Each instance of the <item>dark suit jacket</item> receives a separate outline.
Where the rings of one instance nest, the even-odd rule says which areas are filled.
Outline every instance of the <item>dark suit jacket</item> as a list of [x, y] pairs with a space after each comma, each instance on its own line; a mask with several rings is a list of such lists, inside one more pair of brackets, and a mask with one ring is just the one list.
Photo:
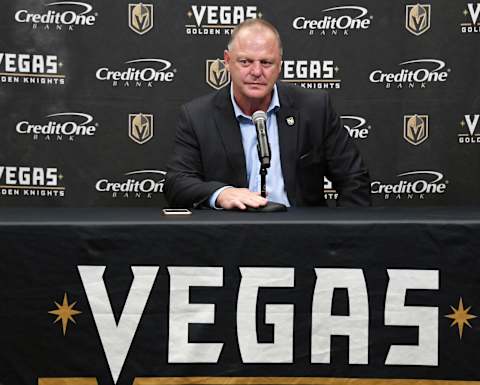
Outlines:
[[[325, 91], [309, 90], [299, 87], [278, 83], [277, 87], [280, 101], [280, 108], [277, 114], [281, 164], [287, 195], [292, 206], [317, 206], [326, 204], [324, 197], [324, 176], [330, 179], [338, 194], [337, 206], [370, 206], [370, 183], [367, 169], [364, 165], [359, 153], [332, 107], [328, 95]], [[196, 207], [201, 204], [208, 204], [208, 198], [218, 189], [226, 185], [248, 188], [246, 169], [241, 133], [230, 98], [229, 86], [224, 89], [196, 99], [182, 106], [177, 128], [173, 155], [167, 167], [167, 178], [165, 186], [166, 197], [171, 207]], [[289, 117], [295, 118], [292, 127], [286, 123]]]

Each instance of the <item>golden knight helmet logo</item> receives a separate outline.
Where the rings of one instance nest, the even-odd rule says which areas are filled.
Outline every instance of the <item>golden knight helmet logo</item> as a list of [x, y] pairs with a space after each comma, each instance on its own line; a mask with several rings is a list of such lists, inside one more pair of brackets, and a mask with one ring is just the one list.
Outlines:
[[139, 3], [137, 4], [128, 4], [129, 27], [135, 32], [141, 35], [145, 34], [152, 29], [153, 25], [153, 4], [148, 4]]
[[417, 4], [415, 5], [406, 5], [406, 29], [414, 35], [418, 36], [424, 33], [430, 29], [431, 6], [428, 4]]
[[153, 136], [153, 114], [146, 114], [140, 113], [138, 114], [129, 114], [129, 131], [128, 129], [129, 136], [133, 141], [139, 144], [143, 144], [149, 141]]
[[429, 133], [428, 120], [428, 115], [404, 115], [404, 139], [408, 142], [413, 145], [418, 145], [425, 141], [428, 137]]
[[224, 61], [219, 59], [213, 60], [206, 60], [206, 82], [214, 89], [218, 90], [226, 86], [230, 81], [230, 74], [226, 68]]

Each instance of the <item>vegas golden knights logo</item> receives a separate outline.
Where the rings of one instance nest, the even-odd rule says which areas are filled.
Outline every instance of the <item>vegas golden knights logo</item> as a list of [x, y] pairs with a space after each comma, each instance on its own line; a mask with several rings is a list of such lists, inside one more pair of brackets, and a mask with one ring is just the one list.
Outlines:
[[153, 114], [144, 114], [140, 113], [138, 114], [129, 114], [129, 137], [135, 142], [139, 144], [143, 144], [150, 140], [153, 136]]
[[139, 3], [137, 4], [129, 4], [128, 7], [129, 23], [129, 27], [135, 32], [142, 35], [148, 32], [153, 26], [153, 4], [147, 4]]
[[218, 90], [226, 86], [230, 81], [230, 74], [226, 68], [223, 60], [218, 59], [214, 60], [206, 60], [206, 82], [213, 88]]
[[428, 115], [404, 115], [404, 136], [405, 140], [413, 145], [418, 145], [425, 141], [428, 137], [429, 132], [428, 119]]
[[428, 4], [418, 4], [414, 5], [406, 5], [406, 29], [413, 34], [417, 36], [421, 35], [425, 32], [430, 28], [431, 6]]

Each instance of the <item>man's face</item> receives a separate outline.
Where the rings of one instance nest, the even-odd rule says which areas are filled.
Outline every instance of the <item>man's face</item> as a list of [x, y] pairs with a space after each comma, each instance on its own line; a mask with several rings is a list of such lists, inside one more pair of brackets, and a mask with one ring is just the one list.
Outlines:
[[234, 95], [237, 103], [242, 104], [269, 102], [274, 84], [279, 76], [281, 68], [281, 58], [278, 43], [273, 32], [266, 28], [247, 27], [239, 31], [230, 49], [224, 52], [224, 58], [226, 65], [230, 72]]

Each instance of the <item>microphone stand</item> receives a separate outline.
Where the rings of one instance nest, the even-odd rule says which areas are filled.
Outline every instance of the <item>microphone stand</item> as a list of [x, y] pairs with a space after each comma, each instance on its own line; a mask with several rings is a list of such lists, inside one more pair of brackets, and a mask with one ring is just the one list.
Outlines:
[[[268, 201], [266, 206], [261, 206], [257, 208], [250, 207], [246, 210], [253, 212], [287, 212], [287, 207], [283, 204], [275, 202]], [[261, 161], [260, 173], [261, 181], [261, 196], [266, 198], [266, 183], [267, 169], [269, 165], [266, 168]]]
[[[258, 155], [260, 163], [261, 193], [262, 197], [266, 198], [266, 178], [270, 164], [270, 153], [271, 155], [270, 147], [266, 133], [266, 129], [265, 125], [262, 125], [263, 135], [258, 134], [262, 131], [257, 130], [257, 147]], [[246, 210], [253, 212], [283, 212], [287, 211], [287, 207], [283, 204], [275, 202], [268, 201], [266, 206], [261, 206], [257, 208], [250, 207]], [[253, 117], [254, 121], [256, 120], [255, 115], [259, 112], [255, 112]], [[266, 113], [260, 112], [264, 115]], [[264, 122], [267, 120], [265, 118]]]

